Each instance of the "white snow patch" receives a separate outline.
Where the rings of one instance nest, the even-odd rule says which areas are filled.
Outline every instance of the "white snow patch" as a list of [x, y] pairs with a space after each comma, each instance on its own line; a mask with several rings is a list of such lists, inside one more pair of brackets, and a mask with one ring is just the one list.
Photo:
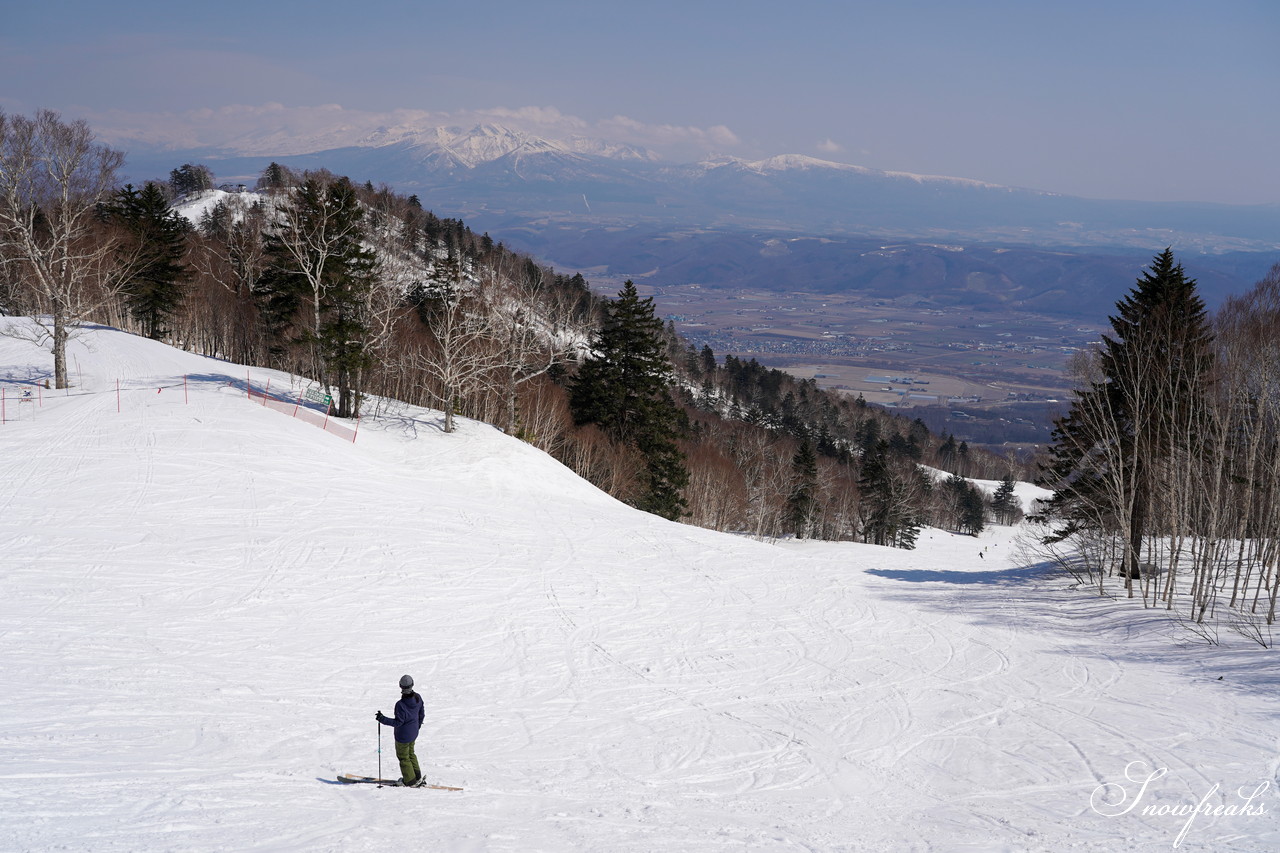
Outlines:
[[217, 189], [201, 191], [187, 195], [178, 200], [172, 205], [172, 209], [197, 227], [205, 215], [220, 203], [239, 194]]

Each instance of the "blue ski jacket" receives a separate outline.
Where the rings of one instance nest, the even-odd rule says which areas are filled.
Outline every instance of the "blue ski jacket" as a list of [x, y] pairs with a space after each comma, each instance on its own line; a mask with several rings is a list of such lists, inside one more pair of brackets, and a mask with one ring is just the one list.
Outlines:
[[383, 715], [378, 720], [385, 725], [394, 726], [394, 740], [398, 743], [412, 743], [416, 741], [422, 724], [425, 719], [425, 708], [422, 698], [415, 692], [404, 696], [396, 704], [394, 718]]

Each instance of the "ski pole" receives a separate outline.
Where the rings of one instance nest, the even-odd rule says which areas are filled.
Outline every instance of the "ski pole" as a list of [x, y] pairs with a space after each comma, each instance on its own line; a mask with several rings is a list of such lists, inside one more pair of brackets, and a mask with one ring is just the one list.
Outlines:
[[380, 722], [375, 721], [378, 729], [378, 777], [379, 781], [377, 787], [380, 788], [382, 787], [381, 781], [382, 777], [381, 748], [381, 732], [382, 728]]

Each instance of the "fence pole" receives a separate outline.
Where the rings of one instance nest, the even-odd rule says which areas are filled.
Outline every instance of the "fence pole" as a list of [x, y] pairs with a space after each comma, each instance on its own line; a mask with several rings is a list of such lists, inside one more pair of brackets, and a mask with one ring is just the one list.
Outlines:
[[293, 412], [293, 417], [296, 418], [300, 405], [301, 397], [302, 399], [303, 393], [301, 389], [300, 390], [295, 404], [295, 408]]
[[356, 426], [354, 431], [352, 441], [354, 445], [359, 429], [361, 418], [359, 414], [357, 414], [357, 419]]
[[251, 385], [250, 374], [248, 370], [246, 372], [246, 379], [247, 399], [251, 399]]
[[120, 386], [120, 381], [118, 377], [116, 382], [117, 388], [117, 402], [118, 406], [117, 410], [119, 414], [121, 411]]
[[332, 407], [332, 403], [327, 404], [325, 417], [324, 422], [321, 429], [327, 432], [327, 422], [329, 418], [329, 413]]
[[188, 387], [188, 379], [187, 375], [184, 375], [184, 405], [189, 404]]
[[42, 408], [42, 395], [43, 385], [37, 381], [38, 395], [38, 406]]
[[267, 396], [269, 396], [269, 392], [271, 380], [269, 378], [264, 391], [263, 403], [264, 408], [267, 404]]

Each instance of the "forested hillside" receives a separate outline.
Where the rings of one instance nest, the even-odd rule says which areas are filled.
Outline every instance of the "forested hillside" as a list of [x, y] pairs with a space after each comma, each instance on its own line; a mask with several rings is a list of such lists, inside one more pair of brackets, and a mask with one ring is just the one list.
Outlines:
[[399, 402], [439, 408], [448, 433], [458, 415], [486, 421], [551, 453], [598, 486], [634, 506], [694, 524], [766, 537], [790, 535], [910, 547], [925, 523], [975, 533], [997, 508], [958, 477], [939, 488], [919, 464], [996, 480], [1014, 473], [1013, 463], [930, 434], [924, 426], [749, 361], [695, 350], [628, 285], [615, 300], [595, 297], [581, 275], [561, 275], [455, 219], [437, 217], [417, 198], [320, 170], [297, 173], [273, 162], [252, 186], [221, 187], [208, 167], [187, 163], [140, 188], [115, 185], [120, 154], [95, 143], [88, 127], [41, 112], [36, 118], [10, 117], [3, 128], [3, 247], [6, 265], [0, 308], [39, 319], [49, 335], [58, 387], [66, 386], [65, 341], [83, 322], [104, 322], [208, 356], [283, 370], [313, 379], [331, 396], [335, 418], [356, 418], [371, 404], [391, 408]]

